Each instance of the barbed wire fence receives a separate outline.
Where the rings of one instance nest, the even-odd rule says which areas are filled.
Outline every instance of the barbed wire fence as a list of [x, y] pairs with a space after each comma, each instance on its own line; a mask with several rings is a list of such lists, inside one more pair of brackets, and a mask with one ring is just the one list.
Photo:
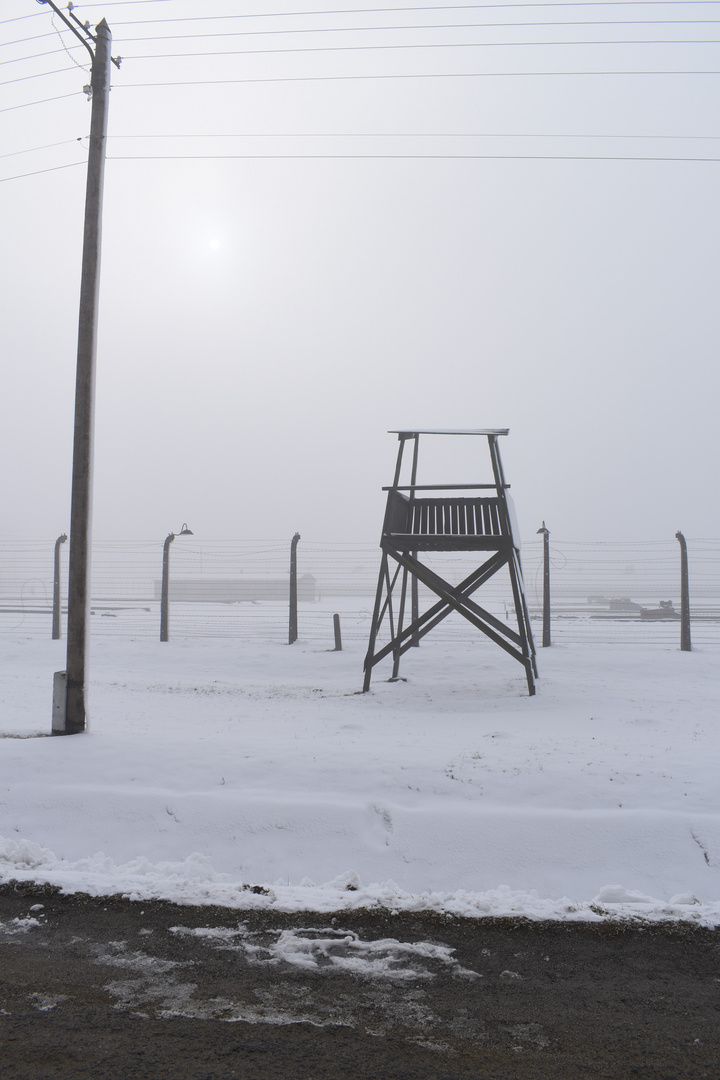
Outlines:
[[[674, 645], [680, 639], [680, 552], [676, 539], [642, 542], [587, 542], [552, 540], [550, 544], [552, 643], [621, 643], [629, 645]], [[290, 538], [258, 541], [200, 541], [195, 537], [178, 537], [170, 550], [169, 595], [170, 639], [223, 637], [280, 643], [287, 642], [288, 622]], [[343, 643], [358, 646], [367, 642], [380, 558], [378, 545], [301, 540], [298, 549], [298, 641], [333, 648], [333, 614], [340, 615]], [[96, 542], [93, 546], [91, 635], [99, 637], [159, 638], [163, 543], [159, 542]], [[55, 542], [0, 542], [0, 636], [51, 636]], [[720, 539], [688, 539], [692, 636], [694, 646], [720, 644]], [[523, 546], [522, 557], [528, 603], [537, 646], [541, 641], [543, 561], [542, 539], [534, 538]], [[500, 573], [477, 595], [481, 603], [498, 618], [514, 619], [510, 586]], [[430, 555], [428, 562], [448, 580], [460, 581], [475, 563], [472, 553]], [[434, 632], [462, 640], [476, 640], [482, 636], [461, 617], [453, 614]], [[65, 635], [68, 544], [60, 552], [61, 602], [61, 635]], [[420, 609], [437, 599], [420, 587]], [[648, 618], [642, 611], [656, 612], [666, 603], [665, 618]]]

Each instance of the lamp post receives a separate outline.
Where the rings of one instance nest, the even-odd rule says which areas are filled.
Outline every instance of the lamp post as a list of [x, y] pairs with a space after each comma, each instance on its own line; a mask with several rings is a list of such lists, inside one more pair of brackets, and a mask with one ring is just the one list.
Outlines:
[[689, 594], [688, 568], [687, 544], [683, 533], [679, 531], [675, 534], [680, 545], [681, 553], [681, 651], [692, 651], [690, 623]]
[[[164, 541], [163, 552], [161, 595], [160, 642], [168, 642], [168, 604], [169, 582], [169, 549], [176, 536], [175, 532], [170, 532]], [[182, 536], [193, 535], [192, 532], [184, 522], [181, 529], [177, 535]]]
[[549, 547], [549, 537], [550, 533], [543, 520], [542, 527], [536, 532], [543, 535], [543, 624], [542, 647], [547, 647], [551, 646], [550, 606], [550, 570]]
[[293, 644], [297, 639], [298, 634], [297, 625], [297, 547], [298, 543], [301, 538], [299, 533], [295, 533], [291, 541], [290, 576], [289, 617], [289, 635], [288, 640], [289, 644]]
[[60, 614], [60, 546], [67, 541], [67, 536], [64, 532], [56, 539], [54, 549], [54, 569], [53, 592], [52, 633], [52, 639], [57, 641], [61, 637]]

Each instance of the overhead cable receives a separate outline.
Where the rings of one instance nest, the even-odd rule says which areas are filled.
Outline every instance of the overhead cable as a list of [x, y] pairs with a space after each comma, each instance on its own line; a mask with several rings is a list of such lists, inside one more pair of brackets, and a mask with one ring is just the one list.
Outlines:
[[[382, 14], [405, 12], [430, 11], [530, 9], [558, 8], [613, 7], [673, 6], [688, 7], [688, 0], [593, 0], [575, 0], [575, 2], [451, 4], [447, 5], [417, 5], [402, 7], [376, 7], [356, 9], [331, 9], [297, 12], [281, 12], [247, 13], [230, 15], [192, 16], [153, 20], [142, 20], [143, 25], [155, 22], [199, 22], [215, 20], [286, 18], [333, 15]], [[716, 6], [720, 0], [692, 0], [693, 6]], [[115, 25], [137, 25], [137, 21], [133, 22], [115, 22]]]
[[515, 154], [511, 155], [485, 154], [239, 154], [235, 155], [108, 155], [107, 160], [124, 161], [222, 160], [363, 160], [367, 159], [392, 160], [542, 160], [603, 161], [720, 162], [720, 157], [687, 157], [584, 155], [563, 155]]
[[64, 165], [57, 166], [22, 174], [18, 174], [13, 176], [0, 178], [0, 183], [23, 178], [39, 175], [46, 173], [63, 170], [81, 165], [86, 164], [85, 160], [71, 163]]
[[720, 19], [694, 20], [685, 19], [681, 20], [648, 20], [556, 21], [500, 23], [428, 24], [358, 27], [337, 27], [285, 29], [281, 30], [223, 31], [210, 33], [166, 34], [138, 37], [124, 37], [120, 39], [123, 43], [143, 41], [154, 41], [184, 39], [244, 37], [310, 34], [373, 32], [464, 29], [522, 29], [547, 27], [622, 26], [713, 25], [719, 23]]
[[80, 142], [82, 137], [75, 139], [68, 139], [38, 147], [34, 147], [8, 153], [0, 154], [0, 158], [6, 158], [14, 156], [18, 156], [24, 154], [37, 152], [48, 149], [66, 145], [76, 142]]
[[560, 139], [651, 139], [674, 140], [719, 140], [720, 135], [625, 134], [584, 134], [469, 132], [242, 132], [244, 133], [154, 134], [115, 134], [107, 136], [110, 141], [117, 139], [181, 139], [274, 138], [537, 138]]
[[204, 80], [181, 80], [122, 84], [122, 89], [184, 86], [223, 85], [341, 81], [367, 81], [464, 78], [567, 77], [602, 76], [703, 76], [720, 74], [720, 70], [665, 69], [667, 70], [637, 70], [549, 71], [488, 72], [415, 73], [358, 75], [274, 77]]
[[574, 46], [659, 45], [699, 45], [720, 44], [720, 40], [712, 39], [686, 40], [666, 39], [654, 40], [572, 41], [490, 42], [421, 43], [405, 44], [329, 46], [310, 46], [294, 48], [239, 50], [150, 54], [136, 54], [125, 59], [137, 60], [215, 57], [224, 56], [240, 56], [321, 53], [328, 53], [370, 51], [401, 51], [462, 48], [501, 48], [524, 47], [532, 48]]
[[0, 113], [3, 113], [20, 109], [48, 103], [80, 95], [83, 91], [75, 91], [73, 92], [34, 101], [21, 103], [16, 105], [4, 107], [0, 108]]

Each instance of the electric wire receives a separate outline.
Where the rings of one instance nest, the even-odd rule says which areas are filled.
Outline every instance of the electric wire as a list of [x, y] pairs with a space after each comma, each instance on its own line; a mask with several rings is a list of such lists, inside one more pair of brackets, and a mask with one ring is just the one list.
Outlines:
[[[426, 11], [515, 9], [524, 9], [604, 7], [687, 6], [687, 0], [593, 0], [575, 0], [575, 2], [517, 3], [506, 3], [434, 5], [419, 5], [404, 7], [379, 7], [356, 9], [329, 9], [301, 12], [246, 13], [239, 15], [223, 15], [182, 17], [173, 19], [141, 20], [140, 23], [200, 21], [218, 20], [313, 16]], [[169, 2], [169, 0], [104, 0], [103, 7]], [[38, 11], [0, 21], [0, 25], [6, 25], [47, 15], [47, 11]], [[720, 0], [692, 0], [692, 7], [716, 5]], [[137, 25], [138, 21], [115, 22], [115, 25]]]
[[626, 70], [552, 71], [474, 72], [421, 73], [396, 73], [364, 75], [308, 76], [295, 76], [205, 80], [181, 80], [134, 83], [122, 83], [122, 89], [141, 89], [161, 87], [225, 85], [275, 83], [364, 81], [466, 78], [565, 77], [611, 76], [704, 76], [720, 74], [720, 70], [664, 69], [666, 70]]
[[79, 96], [83, 91], [73, 91], [73, 92], [29, 102], [24, 102], [19, 104], [0, 108], [0, 114], [21, 109], [65, 99], [71, 97]]
[[69, 73], [76, 74], [74, 67], [66, 67], [62, 69], [57, 69], [47, 72], [41, 72], [11, 79], [0, 82], [0, 86], [5, 86], [48, 76], [60, 74], [65, 74]]
[[345, 34], [349, 33], [427, 30], [474, 29], [524, 29], [550, 27], [618, 26], [716, 25], [720, 20], [716, 19], [706, 20], [650, 20], [556, 21], [500, 23], [423, 24], [361, 27], [303, 28], [275, 30], [232, 31], [194, 33], [186, 34], [163, 34], [147, 36], [117, 38], [124, 43], [144, 41], [266, 36], [334, 33]]
[[0, 183], [8, 182], [10, 181], [62, 170], [75, 167], [79, 165], [87, 164], [85, 159], [80, 161], [52, 167], [21, 174], [17, 174], [9, 177], [0, 178]]
[[[341, 34], [371, 32], [464, 29], [524, 29], [548, 27], [621, 26], [716, 25], [720, 19], [655, 19], [651, 20], [590, 20], [494, 23], [490, 22], [480, 23], [420, 24], [361, 27], [334, 27], [236, 31], [204, 32], [181, 34], [159, 34], [134, 37], [116, 36], [115, 42], [125, 44], [131, 42], [213, 38], [245, 37], [337, 33]], [[2, 43], [2, 47], [9, 47], [56, 36], [57, 31], [53, 33], [45, 33]], [[30, 59], [35, 57], [22, 57], [17, 59]], [[36, 54], [41, 57], [50, 53]]]
[[[442, 5], [417, 5], [402, 7], [375, 7], [356, 9], [329, 9], [294, 12], [247, 13], [230, 15], [190, 16], [152, 20], [141, 20], [142, 24], [177, 22], [201, 22], [217, 20], [281, 18], [294, 18], [330, 15], [391, 14], [403, 12], [475, 10], [546, 9], [625, 7], [688, 7], [688, 0], [594, 0], [578, 0], [576, 2], [456, 4]], [[692, 0], [692, 7], [717, 6], [720, 0]], [[137, 21], [115, 22], [115, 25], [138, 25]]]
[[[68, 51], [66, 48], [60, 48], [26, 56], [0, 61], [0, 66], [22, 62], [59, 54]], [[69, 46], [69, 48], [80, 49], [79, 45], [75, 46]]]
[[108, 140], [123, 139], [217, 139], [250, 138], [489, 138], [605, 139], [686, 140], [719, 140], [720, 135], [624, 134], [582, 134], [499, 132], [244, 132], [246, 133], [154, 134], [139, 134], [109, 135]]
[[43, 15], [47, 12], [38, 11], [27, 15], [11, 17], [10, 19], [0, 20], [0, 25], [5, 25], [16, 22], [38, 17]]
[[[467, 48], [552, 47], [567, 46], [654, 45], [709, 45], [720, 44], [720, 39], [640, 39], [634, 40], [566, 41], [416, 43], [368, 45], [314, 46], [292, 48], [233, 50], [124, 55], [123, 60], [137, 60], [187, 58], [210, 58], [221, 56], [279, 55], [297, 53], [364, 51], [409, 50]], [[39, 53], [0, 61], [0, 66], [28, 61], [80, 49], [79, 45], [72, 45], [67, 48], [49, 50]], [[25, 76], [13, 81], [20, 81], [24, 78], [33, 78], [56, 71]], [[163, 38], [138, 39], [163, 41]], [[128, 42], [115, 42], [124, 45]]]
[[515, 160], [578, 161], [695, 162], [699, 163], [720, 162], [719, 157], [602, 155], [486, 154], [240, 154], [233, 155], [108, 155], [107, 160], [112, 161], [249, 160]]
[[48, 149], [80, 142], [82, 138], [64, 140], [48, 144], [38, 147], [34, 147], [8, 153], [0, 154], [0, 159], [16, 156], [28, 153], [32, 153], [42, 151]]
[[294, 54], [396, 51], [413, 51], [443, 49], [498, 48], [512, 48], [516, 47], [535, 48], [557, 47], [635, 45], [639, 46], [656, 45], [709, 45], [720, 44], [720, 39], [673, 40], [669, 39], [658, 40], [616, 41], [550, 41], [528, 42], [465, 42], [443, 43], [417, 43], [370, 45], [312, 46], [292, 48], [240, 50], [228, 50], [208, 52], [187, 52], [152, 54], [137, 54], [123, 58], [133, 60], [146, 60], [192, 58], [210, 58], [224, 56], [283, 55]]

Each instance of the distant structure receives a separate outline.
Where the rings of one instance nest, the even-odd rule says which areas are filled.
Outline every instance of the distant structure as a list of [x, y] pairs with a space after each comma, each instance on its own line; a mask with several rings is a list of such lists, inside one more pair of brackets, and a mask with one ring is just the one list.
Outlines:
[[[188, 577], [171, 579], [169, 583], [169, 599], [174, 602], [195, 603], [224, 603], [228, 604], [245, 602], [280, 601], [287, 603], [288, 591], [288, 578], [257, 578], [241, 577], [228, 579], [206, 576], [197, 578]], [[297, 585], [298, 600], [305, 602], [315, 602], [319, 596], [316, 578], [311, 574], [307, 573], [299, 577]], [[161, 585], [160, 581], [154, 581], [155, 600], [160, 599]]]
[[[517, 528], [499, 453], [498, 438], [508, 434], [508, 429], [474, 429], [470, 430], [402, 430], [390, 432], [398, 435], [399, 447], [393, 484], [382, 489], [388, 493], [380, 544], [382, 556], [368, 648], [364, 664], [364, 692], [369, 689], [374, 666], [388, 656], [393, 655], [392, 679], [398, 679], [400, 657], [454, 610], [524, 666], [530, 695], [535, 694], [536, 660], [522, 576]], [[492, 483], [418, 485], [417, 481], [419, 437], [440, 435], [485, 436], [488, 444], [493, 478]], [[517, 629], [495, 617], [472, 599], [474, 593], [506, 566], [508, 570], [516, 615]], [[423, 552], [476, 552], [484, 561], [457, 585], [448, 582], [421, 560]], [[422, 583], [440, 599], [420, 615], [417, 582]], [[406, 445], [411, 444], [410, 484], [400, 484]], [[378, 648], [378, 640], [386, 619], [390, 638]], [[486, 495], [462, 495], [458, 493], [485, 490], [493, 493]], [[406, 620], [410, 584], [410, 620]]]

